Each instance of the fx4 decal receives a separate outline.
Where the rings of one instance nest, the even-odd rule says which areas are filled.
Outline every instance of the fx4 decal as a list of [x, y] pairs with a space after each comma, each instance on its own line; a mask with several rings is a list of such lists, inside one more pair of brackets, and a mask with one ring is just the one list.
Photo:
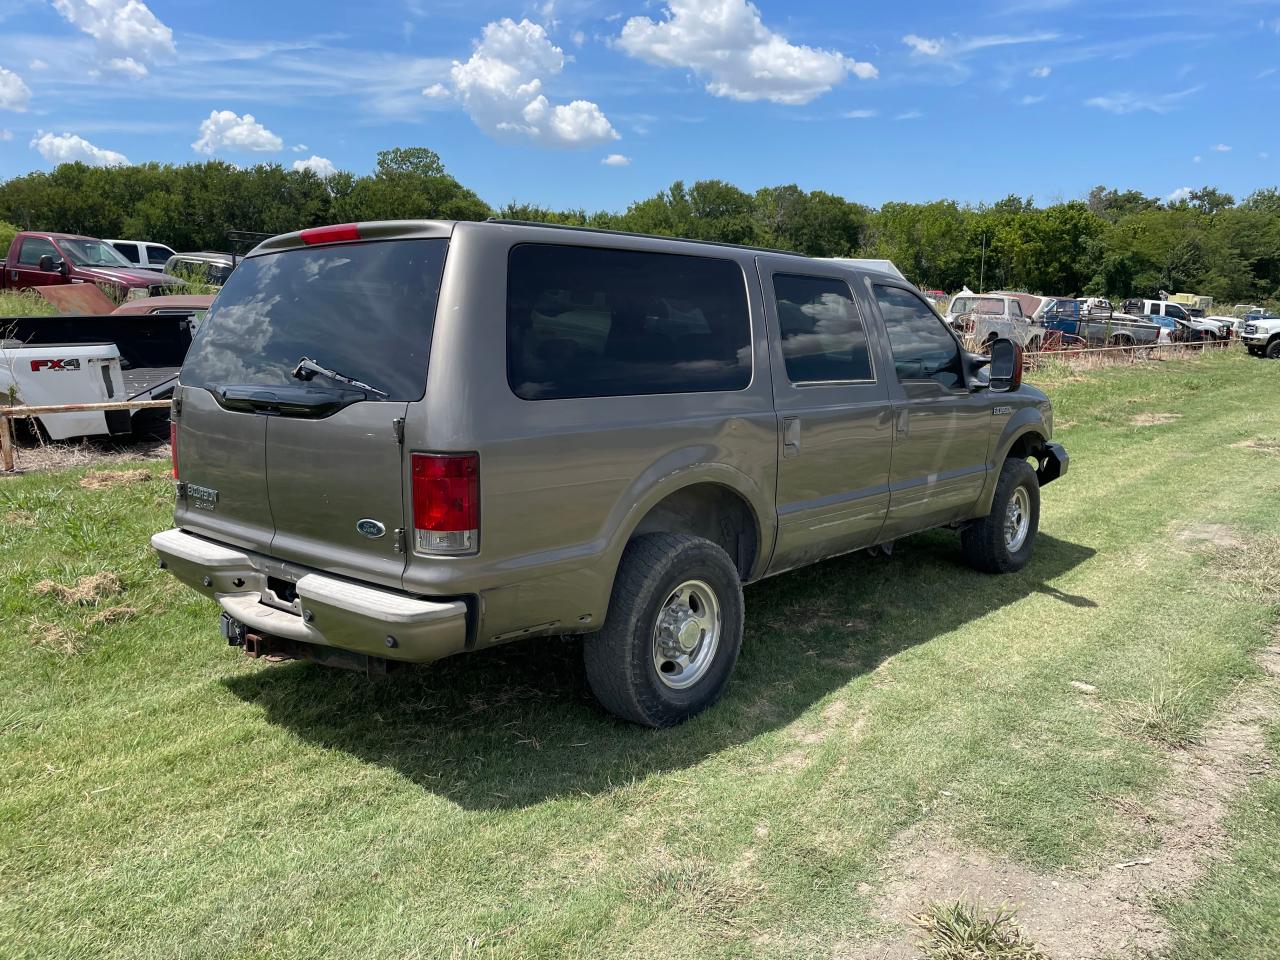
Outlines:
[[38, 372], [42, 370], [71, 371], [79, 371], [82, 362], [78, 359], [72, 358], [70, 359], [50, 359], [32, 360], [30, 364], [32, 372]]

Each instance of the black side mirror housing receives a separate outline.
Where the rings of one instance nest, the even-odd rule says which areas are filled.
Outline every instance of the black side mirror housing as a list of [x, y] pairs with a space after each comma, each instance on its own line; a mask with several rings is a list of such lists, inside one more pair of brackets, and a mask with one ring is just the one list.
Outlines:
[[1023, 351], [1021, 347], [1008, 338], [1000, 338], [992, 343], [990, 358], [990, 389], [996, 392], [1008, 392], [1018, 389], [1022, 383], [1023, 360]]
[[38, 268], [43, 272], [53, 272], [59, 269], [57, 260], [51, 255], [45, 254], [40, 257], [38, 261]]

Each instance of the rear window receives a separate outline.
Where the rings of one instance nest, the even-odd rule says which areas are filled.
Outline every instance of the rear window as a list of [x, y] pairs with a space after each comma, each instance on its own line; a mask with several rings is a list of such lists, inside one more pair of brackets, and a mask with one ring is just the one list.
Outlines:
[[542, 244], [524, 244], [512, 248], [509, 261], [507, 313], [508, 380], [515, 395], [528, 400], [742, 390], [751, 380], [751, 336], [745, 277], [739, 264], [728, 260], [681, 255]]
[[[424, 395], [434, 316], [448, 240], [423, 239], [326, 246], [289, 251], [244, 259], [229, 277], [196, 335], [179, 379], [184, 385], [212, 389], [225, 385], [299, 385], [290, 375], [304, 356], [344, 376], [366, 383], [395, 401], [416, 401]], [[310, 383], [319, 387], [328, 381], [318, 376]]]
[[1003, 316], [1005, 312], [1003, 300], [992, 298], [966, 297], [958, 297], [951, 303], [950, 313], [954, 315], [967, 314], [973, 314], [995, 316]]

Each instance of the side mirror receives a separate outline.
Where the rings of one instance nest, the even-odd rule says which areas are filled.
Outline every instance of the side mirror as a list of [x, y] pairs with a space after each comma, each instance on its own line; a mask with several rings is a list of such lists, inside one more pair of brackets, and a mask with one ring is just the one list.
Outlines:
[[59, 259], [57, 263], [56, 269], [65, 277], [69, 275], [70, 271], [70, 264], [64, 259]]
[[43, 272], [53, 272], [59, 269], [57, 260], [51, 255], [45, 254], [40, 257], [38, 261], [38, 268]]
[[995, 392], [1006, 392], [1018, 389], [1022, 381], [1023, 359], [1023, 349], [1014, 342], [1006, 338], [996, 340], [991, 346], [990, 381], [990, 389]]

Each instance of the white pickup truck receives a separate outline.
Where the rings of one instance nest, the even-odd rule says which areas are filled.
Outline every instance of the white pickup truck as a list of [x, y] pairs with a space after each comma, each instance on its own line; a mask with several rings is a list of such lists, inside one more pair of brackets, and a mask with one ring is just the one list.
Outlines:
[[[49, 344], [29, 345], [13, 340], [1, 340], [0, 345], [0, 395], [11, 400], [11, 404], [30, 406], [105, 403], [124, 399], [125, 389], [120, 352], [114, 344]], [[36, 417], [48, 439], [61, 440], [75, 437], [126, 434], [132, 429], [129, 410], [58, 413]]]

